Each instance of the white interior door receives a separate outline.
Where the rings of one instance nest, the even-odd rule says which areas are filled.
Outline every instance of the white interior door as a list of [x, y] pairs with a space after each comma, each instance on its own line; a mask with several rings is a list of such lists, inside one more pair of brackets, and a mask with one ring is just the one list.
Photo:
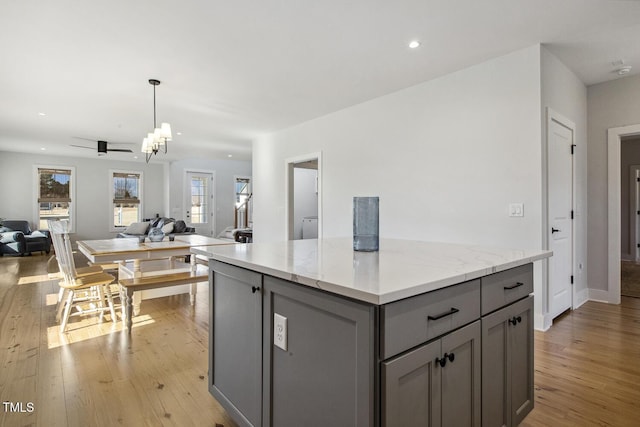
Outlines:
[[630, 203], [632, 211], [630, 218], [630, 239], [634, 239], [631, 242], [633, 246], [631, 254], [635, 254], [634, 258], [636, 262], [640, 262], [640, 166], [634, 165], [631, 168], [631, 198]]
[[214, 222], [213, 195], [213, 174], [209, 172], [186, 171], [185, 184], [185, 221], [189, 227], [194, 227], [198, 235], [212, 236], [214, 231]]
[[573, 198], [573, 160], [572, 156], [573, 138], [573, 130], [553, 119], [549, 121], [548, 157], [549, 231], [549, 249], [553, 251], [553, 255], [549, 260], [549, 313], [553, 319], [563, 312], [572, 307], [573, 243], [573, 227], [572, 220]]

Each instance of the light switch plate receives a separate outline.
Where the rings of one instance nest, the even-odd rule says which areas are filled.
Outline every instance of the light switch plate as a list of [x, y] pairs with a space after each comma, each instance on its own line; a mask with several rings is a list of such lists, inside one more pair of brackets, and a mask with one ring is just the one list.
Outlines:
[[274, 345], [282, 349], [282, 350], [287, 351], [287, 318], [274, 312]]
[[524, 215], [524, 208], [523, 203], [513, 203], [509, 204], [509, 216], [512, 217], [523, 217]]

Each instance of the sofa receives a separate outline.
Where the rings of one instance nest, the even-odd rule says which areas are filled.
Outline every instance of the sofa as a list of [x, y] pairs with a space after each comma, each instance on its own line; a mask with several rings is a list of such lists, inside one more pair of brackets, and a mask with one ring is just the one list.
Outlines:
[[22, 220], [3, 220], [0, 226], [0, 255], [9, 254], [22, 256], [34, 252], [41, 252], [50, 253], [51, 243], [51, 238], [48, 230], [38, 230], [32, 231], [28, 221]]
[[176, 220], [173, 218], [159, 217], [148, 221], [133, 223], [116, 236], [120, 238], [128, 238], [148, 235], [150, 229], [155, 228], [160, 228], [166, 234], [178, 235], [189, 234], [195, 234], [195, 228], [186, 226], [185, 222], [181, 220]]

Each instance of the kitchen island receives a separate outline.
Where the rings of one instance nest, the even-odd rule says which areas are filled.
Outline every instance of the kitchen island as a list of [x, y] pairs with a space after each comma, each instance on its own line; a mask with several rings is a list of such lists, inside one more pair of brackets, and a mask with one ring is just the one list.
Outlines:
[[211, 295], [209, 390], [240, 426], [410, 426], [517, 425], [533, 407], [533, 263], [551, 255], [549, 251], [503, 249], [428, 242], [382, 239], [379, 252], [353, 252], [351, 238], [341, 238], [192, 248], [193, 253], [209, 258]]

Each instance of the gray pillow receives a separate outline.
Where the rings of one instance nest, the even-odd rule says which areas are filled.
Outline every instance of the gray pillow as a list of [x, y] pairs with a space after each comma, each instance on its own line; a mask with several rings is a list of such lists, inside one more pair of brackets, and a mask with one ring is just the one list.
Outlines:
[[136, 234], [141, 235], [146, 234], [150, 224], [149, 222], [137, 222], [133, 223], [124, 230], [124, 233], [131, 234]]

